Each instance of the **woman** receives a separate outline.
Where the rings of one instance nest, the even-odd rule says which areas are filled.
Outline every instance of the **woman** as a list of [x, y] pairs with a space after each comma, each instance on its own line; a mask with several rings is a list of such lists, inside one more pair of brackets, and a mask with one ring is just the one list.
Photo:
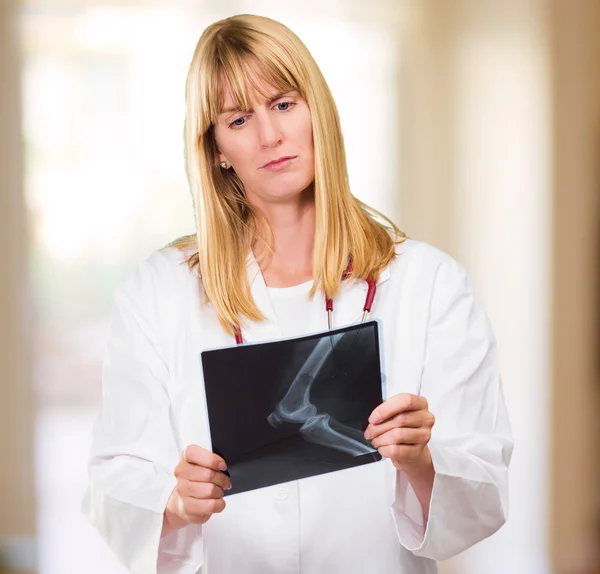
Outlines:
[[[422, 574], [436, 572], [435, 561], [452, 556], [497, 531], [507, 517], [507, 470], [513, 446], [501, 387], [495, 341], [486, 316], [465, 270], [446, 254], [426, 244], [406, 238], [393, 224], [358, 201], [350, 194], [338, 113], [327, 84], [304, 44], [284, 26], [266, 18], [243, 15], [212, 24], [201, 36], [188, 71], [185, 135], [187, 171], [196, 206], [198, 236], [184, 238], [150, 256], [117, 291], [103, 375], [103, 409], [94, 436], [85, 512], [123, 563], [134, 573], [221, 574], [312, 573], [383, 573]], [[252, 491], [223, 499], [231, 481], [225, 472], [227, 462], [210, 451], [199, 354], [203, 349], [324, 331], [329, 327], [323, 294], [334, 300], [333, 326], [354, 324], [361, 317], [367, 279], [378, 284], [371, 315], [381, 321], [387, 399], [373, 411], [364, 435], [385, 459], [380, 462]], [[349, 262], [352, 272], [341, 280]]]

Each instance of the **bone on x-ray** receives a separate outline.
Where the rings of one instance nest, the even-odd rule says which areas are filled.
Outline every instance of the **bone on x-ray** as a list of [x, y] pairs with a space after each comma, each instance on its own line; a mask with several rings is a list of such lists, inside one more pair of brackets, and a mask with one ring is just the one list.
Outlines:
[[277, 403], [274, 410], [268, 417], [268, 422], [275, 428], [284, 422], [293, 423], [303, 423], [299, 432], [307, 441], [341, 451], [353, 456], [359, 456], [376, 451], [360, 431], [338, 422], [328, 414], [319, 414], [315, 405], [310, 402], [310, 390], [324, 363], [336, 345], [346, 333], [339, 333], [329, 337], [320, 339], [304, 364], [299, 370], [282, 400]]

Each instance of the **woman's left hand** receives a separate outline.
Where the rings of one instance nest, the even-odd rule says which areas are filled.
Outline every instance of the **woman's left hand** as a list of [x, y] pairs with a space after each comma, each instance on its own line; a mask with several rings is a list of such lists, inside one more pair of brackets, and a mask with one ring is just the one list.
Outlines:
[[431, 436], [431, 430], [435, 421], [435, 417], [428, 409], [427, 400], [421, 396], [404, 393], [396, 395], [385, 401], [374, 410], [369, 418], [369, 424], [365, 431], [365, 436], [379, 452], [382, 457], [389, 458], [397, 469], [403, 471], [409, 471], [418, 467], [431, 465], [431, 456], [427, 446]]

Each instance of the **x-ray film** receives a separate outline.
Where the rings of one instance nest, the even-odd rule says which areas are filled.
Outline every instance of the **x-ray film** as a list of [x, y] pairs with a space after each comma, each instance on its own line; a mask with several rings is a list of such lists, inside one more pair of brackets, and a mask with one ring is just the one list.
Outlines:
[[229, 495], [370, 463], [382, 459], [377, 450], [363, 437], [370, 414], [382, 401], [382, 383], [377, 321], [369, 322], [304, 337], [204, 351], [201, 355], [208, 415], [213, 451], [225, 459], [232, 484]]

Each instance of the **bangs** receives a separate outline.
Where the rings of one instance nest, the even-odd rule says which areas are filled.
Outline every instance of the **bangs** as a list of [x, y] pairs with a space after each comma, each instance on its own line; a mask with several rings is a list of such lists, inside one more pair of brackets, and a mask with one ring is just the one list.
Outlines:
[[[223, 42], [218, 42], [205, 70], [206, 74], [201, 86], [200, 101], [201, 121], [200, 130], [203, 134], [210, 129], [224, 109], [226, 96], [229, 91], [233, 101], [233, 106], [241, 111], [248, 111], [251, 107], [250, 101], [259, 95], [266, 99], [271, 98], [276, 94], [296, 90], [305, 96], [297, 70], [293, 70], [291, 63], [279, 50], [272, 49], [268, 51], [264, 49], [251, 51], [247, 45], [240, 45], [239, 41], [229, 43], [222, 38]], [[261, 53], [260, 59], [254, 54]]]

